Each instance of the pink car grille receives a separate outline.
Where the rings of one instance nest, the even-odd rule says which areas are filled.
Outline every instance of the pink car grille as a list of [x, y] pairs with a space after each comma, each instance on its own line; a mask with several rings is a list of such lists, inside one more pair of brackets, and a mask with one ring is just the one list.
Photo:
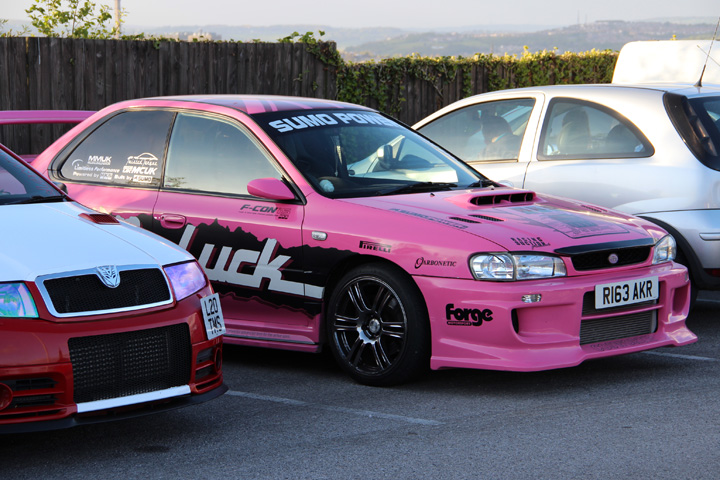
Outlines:
[[[599, 310], [595, 308], [595, 292], [585, 292], [583, 299], [582, 319], [580, 333], [580, 345], [604, 342], [653, 333], [657, 331], [657, 309], [645, 310], [650, 306], [657, 305], [657, 299], [628, 306], [624, 306]], [[637, 311], [641, 308], [645, 311]]]

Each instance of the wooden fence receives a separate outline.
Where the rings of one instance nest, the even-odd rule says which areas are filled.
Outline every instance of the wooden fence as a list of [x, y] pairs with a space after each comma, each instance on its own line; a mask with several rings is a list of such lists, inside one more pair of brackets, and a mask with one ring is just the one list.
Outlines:
[[[325, 64], [300, 43], [171, 42], [98, 40], [34, 37], [0, 38], [0, 110], [72, 109], [97, 110], [118, 101], [134, 98], [165, 95], [202, 94], [269, 94], [327, 98], [336, 98], [336, 69]], [[63, 127], [5, 127], [0, 128], [0, 142], [21, 153], [39, 152], [67, 129]]]
[[[36, 37], [2, 37], [0, 41], [0, 110], [70, 109], [75, 110], [97, 110], [115, 102], [138, 97], [192, 94], [273, 94], [345, 100], [379, 109], [410, 125], [442, 107], [471, 94], [483, 93], [489, 90], [534, 84], [563, 83], [596, 83], [606, 81], [614, 66], [615, 56], [600, 54], [592, 67], [583, 66], [581, 57], [560, 58], [552, 54], [490, 61], [486, 58], [445, 63], [419, 58], [392, 59], [382, 62], [352, 63], [325, 61], [309, 50], [311, 46], [333, 56], [337, 47], [331, 42], [317, 44], [293, 43], [264, 43], [95, 40]], [[22, 127], [0, 126], [0, 141], [21, 154], [38, 153], [68, 129], [60, 126]], [[518, 62], [534, 63], [535, 74], [517, 73]]]

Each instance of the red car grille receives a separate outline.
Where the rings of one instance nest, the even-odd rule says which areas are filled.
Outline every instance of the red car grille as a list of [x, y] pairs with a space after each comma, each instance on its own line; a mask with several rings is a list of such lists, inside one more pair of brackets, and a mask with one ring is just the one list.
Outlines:
[[89, 274], [47, 279], [43, 281], [53, 307], [57, 313], [61, 315], [83, 313], [89, 313], [112, 310], [122, 310], [171, 302], [171, 296], [168, 284], [162, 272], [156, 268], [128, 270], [119, 272], [120, 278], [120, 284], [115, 288], [110, 288], [104, 285], [97, 275]]
[[106, 335], [73, 338], [69, 340], [69, 345], [74, 381], [74, 402], [80, 403], [126, 396], [150, 392], [189, 384], [192, 370], [192, 348], [188, 324], [180, 324], [160, 328]]

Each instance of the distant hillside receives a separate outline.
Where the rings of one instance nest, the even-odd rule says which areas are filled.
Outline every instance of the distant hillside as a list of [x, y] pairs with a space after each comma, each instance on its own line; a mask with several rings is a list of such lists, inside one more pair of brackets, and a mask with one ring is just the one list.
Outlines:
[[525, 46], [532, 52], [557, 49], [561, 53], [567, 51], [579, 52], [593, 49], [602, 50], [607, 49], [618, 50], [627, 42], [640, 40], [668, 40], [674, 37], [678, 39], [711, 38], [715, 28], [714, 24], [696, 24], [657, 22], [600, 21], [592, 23], [527, 33], [410, 33], [345, 48], [343, 53], [345, 57], [356, 61], [409, 55], [415, 53], [425, 56], [471, 56], [477, 53], [494, 54], [521, 54]]
[[[415, 53], [425, 56], [471, 56], [476, 53], [497, 54], [521, 54], [525, 45], [532, 52], [555, 49], [559, 51], [618, 50], [627, 42], [638, 40], [666, 40], [675, 37], [679, 39], [712, 38], [717, 18], [689, 18], [657, 19], [642, 22], [604, 21], [563, 27], [530, 25], [483, 25], [453, 29], [440, 27], [433, 32], [386, 27], [370, 28], [335, 28], [330, 26], [309, 24], [262, 26], [198, 25], [143, 27], [123, 25], [123, 33], [187, 38], [189, 34], [205, 33], [213, 40], [252, 42], [256, 41], [273, 42], [297, 32], [301, 35], [312, 31], [316, 38], [335, 42], [345, 59], [359, 61], [409, 55]], [[10, 19], [0, 31], [21, 31], [23, 22]], [[319, 31], [326, 32], [322, 37]]]

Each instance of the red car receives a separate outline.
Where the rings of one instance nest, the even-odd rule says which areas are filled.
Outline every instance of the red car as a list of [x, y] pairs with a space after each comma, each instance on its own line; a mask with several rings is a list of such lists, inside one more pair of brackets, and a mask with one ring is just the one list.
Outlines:
[[210, 400], [226, 392], [221, 369], [223, 319], [218, 300], [200, 266], [187, 252], [153, 234], [77, 204], [4, 147], [0, 146], [0, 317], [0, 434], [54, 429], [145, 414]]

